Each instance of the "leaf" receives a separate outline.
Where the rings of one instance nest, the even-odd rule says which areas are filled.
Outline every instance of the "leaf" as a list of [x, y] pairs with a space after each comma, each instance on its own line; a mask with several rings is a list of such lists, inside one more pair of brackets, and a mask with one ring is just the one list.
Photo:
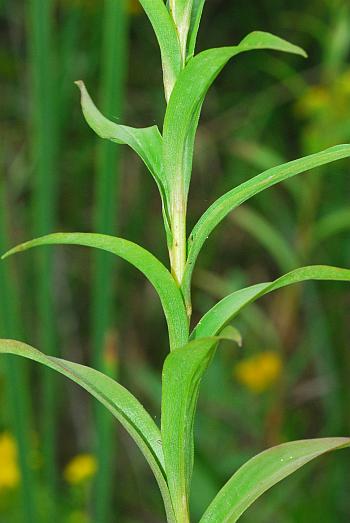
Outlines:
[[188, 38], [188, 42], [187, 59], [191, 58], [194, 54], [200, 23], [205, 2], [205, 0], [193, 0], [192, 14], [190, 28]]
[[82, 387], [86, 390], [108, 409], [123, 426], [133, 439], [147, 460], [156, 478], [163, 497], [167, 512], [172, 515], [172, 507], [169, 495], [164, 468], [164, 459], [160, 431], [148, 413], [135, 397], [125, 388], [109, 377], [94, 369], [64, 360], [47, 356], [34, 348], [24, 343], [12, 340], [0, 340], [0, 353], [21, 356], [38, 362], [62, 374]]
[[162, 376], [162, 417], [161, 428], [166, 472], [174, 509], [184, 516], [188, 511], [187, 505], [193, 466], [193, 424], [201, 380], [212, 358], [219, 340], [227, 340], [236, 341], [237, 333], [234, 329], [232, 335], [227, 330], [221, 337], [210, 337], [193, 341], [182, 347], [174, 350], [165, 360]]
[[157, 38], [161, 52], [163, 72], [166, 100], [169, 100], [173, 87], [182, 67], [182, 58], [179, 40], [176, 28], [174, 22], [163, 1], [164, 0], [139, 0], [150, 21]]
[[187, 38], [190, 26], [193, 0], [169, 0], [170, 11], [176, 27], [180, 43], [181, 53], [182, 51], [183, 64], [186, 58]]
[[307, 171], [313, 168], [338, 160], [346, 158], [350, 156], [350, 144], [344, 144], [327, 149], [321, 152], [304, 157], [270, 169], [247, 181], [222, 196], [212, 204], [199, 220], [193, 229], [189, 239], [188, 250], [188, 258], [182, 285], [184, 296], [188, 300], [190, 289], [191, 278], [195, 263], [199, 253], [204, 243], [211, 233], [222, 220], [234, 209], [253, 196], [270, 187], [282, 181]]
[[310, 461], [330, 451], [350, 446], [350, 438], [339, 438], [325, 438], [295, 441], [279, 445], [262, 452], [243, 465], [231, 478], [216, 496], [201, 519], [199, 523], [234, 523], [252, 503], [271, 487], [297, 470]]
[[185, 161], [186, 155], [186, 148], [193, 148], [187, 143], [189, 132], [194, 136], [200, 109], [206, 93], [213, 82], [226, 63], [236, 55], [242, 52], [258, 49], [270, 49], [305, 55], [304, 51], [298, 47], [291, 44], [282, 39], [268, 33], [254, 32], [249, 35], [237, 46], [220, 48], [207, 50], [190, 59], [178, 78], [169, 101], [165, 116], [163, 133], [164, 153], [164, 166], [170, 192], [178, 191], [178, 185], [183, 183], [183, 194], [186, 199], [190, 180], [192, 158]]
[[145, 275], [157, 292], [161, 301], [167, 322], [168, 326], [170, 345], [171, 350], [188, 342], [188, 321], [181, 293], [170, 273], [162, 263], [148, 251], [136, 244], [127, 240], [106, 235], [89, 233], [55, 233], [38, 238], [21, 244], [8, 251], [3, 257], [4, 258], [15, 253], [27, 250], [34, 247], [46, 245], [63, 244], [78, 245], [97, 248], [119, 256], [133, 265]]
[[162, 137], [157, 126], [142, 128], [134, 128], [117, 124], [104, 117], [95, 105], [88, 92], [85, 85], [82, 81], [75, 82], [79, 89], [81, 94], [81, 104], [83, 113], [87, 123], [90, 127], [99, 137], [121, 144], [127, 145], [133, 149], [143, 161], [157, 184], [161, 197], [167, 225], [169, 228], [168, 195], [168, 190], [166, 181], [164, 174], [162, 160]]
[[199, 339], [203, 337], [212, 336], [221, 331], [222, 328], [235, 317], [236, 317], [243, 308], [257, 299], [273, 291], [292, 284], [310, 280], [350, 281], [350, 270], [335, 267], [314, 265], [301, 268], [292, 271], [284, 275], [273, 282], [261, 283], [237, 291], [224, 298], [208, 311], [199, 322], [191, 334], [191, 339]]
[[321, 218], [315, 227], [314, 234], [314, 243], [320, 242], [334, 235], [344, 231], [350, 229], [350, 209], [348, 206], [344, 208], [339, 208], [333, 211]]

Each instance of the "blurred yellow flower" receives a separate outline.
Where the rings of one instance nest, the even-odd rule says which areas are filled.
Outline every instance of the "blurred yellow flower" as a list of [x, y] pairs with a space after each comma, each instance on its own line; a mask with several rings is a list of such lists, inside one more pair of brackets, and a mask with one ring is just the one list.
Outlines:
[[67, 482], [73, 485], [81, 484], [90, 479], [94, 476], [97, 470], [97, 463], [96, 459], [93, 455], [89, 454], [79, 454], [72, 459], [67, 465], [64, 470], [64, 477]]
[[10, 433], [6, 432], [0, 433], [0, 491], [2, 490], [14, 488], [19, 484], [20, 480], [20, 473], [17, 458], [17, 448], [15, 440]]
[[255, 393], [260, 393], [264, 391], [274, 384], [280, 377], [282, 370], [282, 361], [278, 353], [271, 351], [266, 351], [259, 354], [255, 355], [240, 362], [236, 365], [233, 372], [235, 377], [239, 382], [250, 390]]
[[326, 108], [330, 106], [332, 99], [331, 92], [325, 87], [320, 85], [316, 85], [310, 87], [300, 99], [296, 105], [296, 110], [300, 115], [305, 116], [309, 116]]

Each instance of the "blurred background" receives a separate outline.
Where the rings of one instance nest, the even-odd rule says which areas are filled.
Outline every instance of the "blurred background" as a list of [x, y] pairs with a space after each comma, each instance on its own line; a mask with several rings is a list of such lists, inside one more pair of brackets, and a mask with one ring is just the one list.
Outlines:
[[[136, 0], [1, 0], [0, 7], [1, 140], [0, 215], [0, 251], [17, 243], [53, 231], [88, 231], [111, 233], [139, 242], [167, 263], [166, 246], [160, 216], [160, 205], [153, 181], [134, 154], [125, 148], [99, 140], [84, 123], [74, 80], [83, 79], [99, 107], [110, 119], [135, 126], [162, 125], [164, 105], [159, 53], [151, 27]], [[269, 52], [258, 52], [240, 56], [227, 66], [208, 94], [198, 134], [189, 212], [189, 228], [216, 197], [269, 167], [350, 140], [350, 8], [347, 0], [312, 0], [302, 3], [286, 0], [209, 0], [206, 5], [197, 50], [236, 43], [248, 32], [257, 29], [273, 32], [307, 49], [309, 59]], [[192, 502], [193, 520], [197, 522], [207, 504], [236, 468], [260, 450], [287, 440], [350, 434], [350, 297], [349, 286], [341, 283], [309, 283], [279, 291], [247, 308], [235, 323], [244, 338], [243, 348], [222, 347], [204, 381], [196, 426], [196, 456]], [[10, 357], [0, 357], [0, 523], [128, 523], [165, 521], [159, 493], [146, 463], [127, 435], [83, 392], [63, 378], [32, 364]], [[157, 297], [141, 275], [116, 258], [77, 247], [58, 247], [25, 253], [0, 264], [0, 335], [25, 340], [45, 352], [95, 366], [117, 378], [137, 396], [159, 422], [160, 372], [167, 349], [166, 329]], [[207, 243], [193, 278], [194, 321], [222, 296], [244, 286], [270, 280], [300, 265], [319, 263], [350, 267], [350, 161], [342, 161], [319, 169], [264, 192], [230, 215]], [[350, 521], [350, 455], [349, 450], [322, 458], [272, 489], [241, 518], [244, 523], [299, 522], [345, 523]]]

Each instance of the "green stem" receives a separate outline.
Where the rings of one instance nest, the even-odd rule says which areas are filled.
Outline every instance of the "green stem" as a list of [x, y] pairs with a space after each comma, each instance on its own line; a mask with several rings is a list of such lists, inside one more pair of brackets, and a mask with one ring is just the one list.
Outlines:
[[[54, 72], [52, 44], [53, 26], [53, 0], [29, 0], [29, 41], [31, 45], [32, 101], [32, 156], [35, 174], [33, 192], [33, 230], [35, 235], [42, 235], [52, 231], [55, 222], [57, 167], [57, 132], [55, 108], [56, 96], [55, 98], [56, 86]], [[55, 386], [51, 373], [44, 371], [42, 375], [43, 445], [45, 459], [44, 470], [50, 503], [46, 515], [47, 519], [53, 522], [60, 520], [56, 499], [57, 468], [56, 463], [56, 429]], [[39, 345], [48, 355], [56, 354], [54, 315], [52, 299], [52, 275], [53, 269], [52, 254], [44, 250], [37, 253], [36, 260], [36, 276], [38, 287], [36, 307], [36, 316], [38, 320]]]
[[181, 286], [182, 281], [185, 269], [186, 261], [186, 200], [184, 196], [183, 185], [182, 180], [179, 180], [178, 185], [173, 192], [171, 200], [172, 200], [171, 221], [173, 243], [170, 252], [170, 260], [172, 273], [179, 286]]
[[[105, 0], [104, 9], [103, 34], [104, 35], [102, 63], [102, 108], [112, 119], [121, 116], [124, 94], [127, 48], [127, 13], [125, 1]], [[92, 343], [94, 364], [96, 368], [115, 378], [117, 377], [117, 354], [113, 354], [114, 345], [107, 340], [113, 336], [113, 291], [115, 279], [114, 259], [104, 253], [96, 252], [95, 259], [94, 279], [92, 293], [93, 297], [92, 320]], [[116, 226], [116, 211], [119, 190], [120, 148], [107, 140], [99, 143], [96, 193], [95, 230], [100, 233], [115, 234]], [[111, 520], [113, 483], [111, 463], [115, 462], [114, 422], [102, 407], [96, 406], [98, 472], [95, 487], [95, 523], [104, 523]]]
[[[30, 465], [31, 446], [29, 442], [29, 436], [32, 430], [31, 423], [30, 401], [28, 395], [24, 393], [28, 388], [26, 366], [23, 361], [15, 361], [11, 356], [7, 356], [3, 361], [6, 384], [10, 408], [8, 414], [18, 446], [18, 455], [21, 474], [21, 522], [26, 523], [38, 523], [35, 498], [35, 481], [33, 472]], [[9, 264], [3, 262], [0, 266], [0, 286], [1, 290], [0, 311], [0, 318], [1, 322], [0, 329], [2, 337], [20, 337], [20, 333], [18, 309], [18, 296], [9, 269]], [[6, 199], [4, 193], [4, 183], [0, 181], [0, 248], [2, 252], [7, 248], [7, 230], [5, 219]]]

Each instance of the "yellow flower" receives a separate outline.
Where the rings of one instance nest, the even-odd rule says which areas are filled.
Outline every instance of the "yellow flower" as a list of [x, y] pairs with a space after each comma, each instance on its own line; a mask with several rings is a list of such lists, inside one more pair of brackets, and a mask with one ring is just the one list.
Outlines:
[[20, 473], [17, 458], [17, 448], [16, 443], [12, 435], [7, 432], [3, 432], [0, 436], [0, 491], [7, 489], [15, 488], [19, 484], [20, 480]]
[[93, 455], [89, 454], [81, 454], [76, 456], [69, 462], [65, 468], [64, 473], [64, 477], [67, 482], [73, 485], [81, 484], [92, 478], [95, 474], [97, 470], [97, 463], [96, 459]]
[[309, 116], [330, 107], [332, 99], [331, 94], [328, 89], [323, 86], [319, 85], [315, 85], [310, 87], [296, 104], [296, 112], [302, 116]]
[[280, 376], [282, 371], [282, 361], [280, 357], [276, 352], [270, 351], [266, 351], [246, 359], [237, 364], [234, 369], [234, 376], [238, 381], [254, 393], [260, 393], [266, 390], [276, 382]]

